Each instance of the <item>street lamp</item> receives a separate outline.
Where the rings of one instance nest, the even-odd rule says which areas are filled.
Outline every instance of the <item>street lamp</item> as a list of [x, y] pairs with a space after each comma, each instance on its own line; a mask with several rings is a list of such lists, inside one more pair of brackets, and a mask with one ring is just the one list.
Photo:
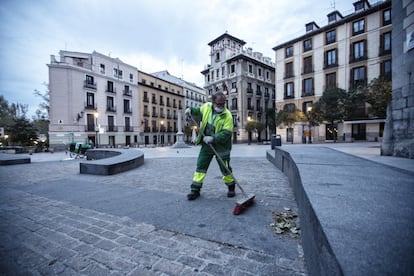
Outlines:
[[95, 121], [95, 130], [96, 134], [95, 139], [96, 139], [95, 144], [97, 145], [95, 145], [97, 149], [99, 146], [99, 141], [98, 137], [99, 133], [98, 135], [99, 131], [98, 122], [99, 113], [97, 112], [94, 113]]
[[159, 136], [158, 135], [159, 139], [159, 145], [161, 145], [161, 133], [160, 135], [161, 130], [163, 127], [164, 122], [161, 120], [160, 122], [160, 126], [158, 134]]
[[309, 127], [308, 132], [308, 143], [311, 144], [312, 142], [311, 135], [312, 137], [311, 126], [311, 118], [312, 106], [308, 106], [307, 108], [308, 122], [309, 124], [308, 129]]

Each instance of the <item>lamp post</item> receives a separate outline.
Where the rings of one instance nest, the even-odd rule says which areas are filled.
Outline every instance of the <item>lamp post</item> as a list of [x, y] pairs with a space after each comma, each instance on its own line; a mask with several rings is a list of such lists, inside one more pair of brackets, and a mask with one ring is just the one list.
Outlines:
[[98, 120], [99, 114], [97, 111], [95, 114], [94, 112], [95, 120], [95, 130], [96, 134], [95, 139], [96, 139], [95, 144], [97, 145], [95, 145], [97, 149], [99, 146], [99, 141], [98, 137], [99, 133]]
[[161, 133], [161, 129], [163, 126], [164, 122], [162, 121], [160, 121], [160, 127], [158, 133], [158, 137], [159, 141], [158, 139], [158, 144], [161, 145], [161, 136], [160, 131]]
[[312, 142], [311, 135], [312, 137], [311, 126], [311, 118], [312, 106], [308, 106], [307, 109], [308, 125], [309, 123], [308, 128], [308, 143], [311, 144]]

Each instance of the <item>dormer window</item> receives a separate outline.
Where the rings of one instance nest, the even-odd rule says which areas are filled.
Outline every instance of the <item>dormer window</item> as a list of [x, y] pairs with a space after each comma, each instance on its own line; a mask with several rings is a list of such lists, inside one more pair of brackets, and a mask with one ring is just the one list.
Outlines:
[[310, 32], [313, 31], [320, 28], [319, 27], [315, 22], [311, 22], [305, 25], [306, 29], [306, 32]]
[[335, 11], [327, 15], [328, 19], [328, 24], [335, 22], [343, 18], [343, 16], [337, 11]]
[[369, 9], [371, 7], [368, 1], [366, 0], [361, 0], [359, 1], [358, 1], [354, 3], [353, 3], [355, 11], [355, 12], [359, 12]]

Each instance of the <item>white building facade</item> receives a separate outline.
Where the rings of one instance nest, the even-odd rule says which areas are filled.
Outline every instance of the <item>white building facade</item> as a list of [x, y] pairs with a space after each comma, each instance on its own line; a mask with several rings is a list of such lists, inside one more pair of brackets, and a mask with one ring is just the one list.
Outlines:
[[[287, 104], [294, 105], [306, 114], [314, 102], [320, 98], [326, 88], [336, 87], [349, 91], [359, 85], [367, 85], [371, 80], [391, 73], [391, 1], [389, 0], [372, 5], [366, 0], [354, 2], [354, 12], [346, 16], [342, 16], [338, 10], [328, 14], [328, 24], [320, 28], [315, 22], [306, 23], [306, 33], [301, 36], [273, 48], [275, 52], [276, 72], [276, 109], [281, 110]], [[304, 136], [310, 133], [312, 140], [317, 141], [333, 140], [335, 136], [340, 140], [348, 141], [357, 140], [365, 140], [372, 141], [381, 139], [384, 126], [385, 118], [370, 118], [367, 114], [367, 106], [362, 106], [358, 116], [342, 123], [335, 125], [323, 124], [309, 129], [307, 122], [297, 122], [292, 128], [286, 127], [277, 130], [284, 141], [296, 143], [304, 142]]]
[[138, 143], [138, 135], [140, 131], [138, 103], [138, 70], [116, 58], [109, 57], [96, 52], [90, 53], [84, 53], [65, 51], [60, 51], [59, 61], [52, 54], [49, 66], [50, 120], [49, 131], [50, 147], [59, 150], [65, 149], [70, 142], [91, 143], [96, 146], [107, 147], [129, 146]]

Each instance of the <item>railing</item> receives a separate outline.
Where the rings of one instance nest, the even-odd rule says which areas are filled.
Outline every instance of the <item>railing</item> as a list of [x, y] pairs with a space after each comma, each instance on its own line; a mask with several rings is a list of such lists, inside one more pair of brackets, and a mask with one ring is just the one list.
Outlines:
[[96, 82], [94, 82], [86, 81], [85, 79], [84, 84], [84, 88], [94, 89], [95, 90], [97, 89], [97, 85]]
[[118, 127], [113, 125], [109, 125], [109, 127], [108, 125], [106, 129], [107, 131], [108, 132], [117, 132], [118, 131]]

